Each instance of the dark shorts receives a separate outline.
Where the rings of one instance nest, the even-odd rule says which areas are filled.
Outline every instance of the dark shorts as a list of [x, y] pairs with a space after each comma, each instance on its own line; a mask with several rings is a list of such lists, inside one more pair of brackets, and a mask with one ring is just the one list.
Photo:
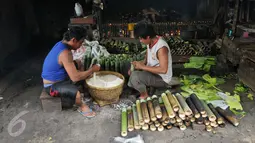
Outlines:
[[[51, 96], [56, 97], [60, 97], [63, 105], [65, 107], [70, 107], [74, 105], [75, 103], [77, 93], [79, 90], [77, 85], [83, 84], [85, 82], [79, 81], [81, 82], [74, 83], [69, 79], [66, 80], [52, 84], [51, 86], [45, 88], [45, 91]], [[78, 64], [74, 61], [76, 68], [78, 68]]]
[[66, 106], [70, 106], [74, 104], [75, 104], [76, 96], [78, 91], [79, 91], [77, 86], [70, 81], [63, 81], [55, 83], [54, 84], [50, 86], [45, 88], [45, 90], [50, 96], [57, 97], [61, 97], [62, 102], [65, 104], [65, 103], [69, 105]]

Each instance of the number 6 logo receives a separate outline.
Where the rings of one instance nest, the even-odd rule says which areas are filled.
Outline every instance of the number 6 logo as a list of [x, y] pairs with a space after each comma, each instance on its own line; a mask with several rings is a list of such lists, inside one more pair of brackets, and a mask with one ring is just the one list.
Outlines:
[[[8, 125], [8, 132], [12, 137], [16, 137], [23, 133], [23, 130], [24, 132], [26, 126], [26, 122], [23, 120], [19, 119], [20, 117], [28, 113], [30, 111], [23, 111], [17, 115], [12, 119]], [[18, 131], [13, 133], [12, 130], [13, 127], [19, 123], [21, 123], [21, 127]]]

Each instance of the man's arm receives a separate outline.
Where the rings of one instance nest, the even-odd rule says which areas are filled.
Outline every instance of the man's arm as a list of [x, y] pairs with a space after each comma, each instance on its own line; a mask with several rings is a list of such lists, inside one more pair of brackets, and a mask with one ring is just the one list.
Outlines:
[[69, 76], [72, 81], [75, 82], [86, 79], [87, 77], [93, 73], [93, 72], [92, 68], [86, 71], [79, 71], [77, 70], [73, 61], [72, 53], [70, 51], [66, 50], [64, 50], [59, 56], [59, 62], [63, 65]]
[[146, 54], [144, 59], [143, 62], [146, 66], [147, 64], [147, 58], [148, 50], [146, 50]]
[[159, 66], [155, 67], [147, 66], [146, 65], [142, 66], [142, 68], [141, 69], [145, 71], [146, 71], [156, 74], [166, 74], [168, 70], [168, 48], [166, 47], [162, 47], [164, 48], [159, 49], [157, 53], [157, 56], [159, 60]]

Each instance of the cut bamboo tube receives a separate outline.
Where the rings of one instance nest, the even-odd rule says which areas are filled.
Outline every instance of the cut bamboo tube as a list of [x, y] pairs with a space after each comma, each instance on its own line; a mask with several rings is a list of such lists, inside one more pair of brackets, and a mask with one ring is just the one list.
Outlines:
[[184, 98], [181, 94], [177, 93], [176, 96], [176, 97], [180, 104], [185, 113], [185, 115], [190, 116], [188, 115], [192, 115], [192, 111], [189, 107], [187, 103], [186, 103]]
[[140, 126], [144, 125], [144, 121], [141, 109], [140, 100], [137, 100], [136, 103], [137, 112], [138, 116], [139, 124]]
[[127, 110], [128, 122], [128, 131], [130, 132], [134, 130], [134, 122], [132, 110], [131, 106], [128, 106]]
[[167, 126], [167, 123], [163, 122], [162, 124], [164, 127]]
[[161, 125], [158, 121], [155, 121], [155, 126], [158, 127]]
[[174, 97], [168, 89], [166, 92], [166, 94], [172, 107], [174, 111], [174, 112], [178, 112], [179, 108], [179, 104], [177, 102], [176, 98], [174, 98]]
[[184, 125], [184, 123], [182, 122], [178, 122], [179, 127], [180, 126]]
[[152, 96], [152, 101], [154, 109], [155, 114], [158, 119], [162, 118], [162, 112], [159, 104], [158, 97], [155, 95]]
[[172, 124], [176, 123], [176, 119], [174, 118], [170, 118], [170, 123]]
[[167, 111], [168, 115], [170, 118], [174, 118], [175, 117], [175, 113], [172, 108], [170, 103], [165, 93], [161, 93], [163, 94], [161, 96]]
[[219, 107], [214, 108], [217, 110], [219, 114], [223, 116], [225, 118], [231, 123], [235, 126], [238, 126], [239, 125], [239, 121], [235, 118], [233, 113], [232, 112], [228, 112]]
[[170, 119], [168, 118], [163, 122], [167, 124], [170, 123]]
[[196, 120], [197, 124], [203, 124], [203, 118], [201, 117], [197, 119]]
[[179, 102], [176, 98], [175, 95], [174, 98], [176, 99], [178, 106], [179, 104], [178, 116], [182, 118], [184, 118], [186, 116], [184, 111]]
[[196, 108], [201, 114], [205, 114], [206, 113], [204, 107], [203, 107], [201, 102], [198, 97], [194, 94], [191, 94], [190, 97]]
[[212, 126], [208, 125], [207, 127], [206, 125], [206, 130], [209, 132], [213, 131], [212, 130]]
[[194, 117], [189, 120], [193, 123], [194, 122], [195, 122], [196, 119]]
[[217, 123], [212, 127], [217, 128], [219, 125]]
[[204, 118], [203, 121], [205, 125], [210, 125], [210, 121], [206, 118]]
[[157, 129], [154, 124], [151, 124], [150, 127], [151, 132], [152, 131], [156, 131]]
[[180, 131], [181, 129], [182, 131], [187, 129], [188, 128], [184, 125], [181, 125], [180, 127]]
[[172, 126], [171, 122], [170, 124], [167, 124], [166, 129], [170, 130], [173, 126]]
[[185, 122], [185, 126], [187, 127], [191, 126], [191, 122], [192, 121], [188, 120], [186, 121]]
[[216, 121], [212, 121], [211, 120], [210, 125], [214, 127], [217, 123]]
[[164, 130], [164, 126], [162, 125], [161, 124], [158, 128], [157, 127], [158, 131], [160, 131], [160, 132]]
[[159, 97], [159, 103], [161, 108], [162, 114], [162, 118], [159, 120], [162, 122], [166, 120], [168, 116], [166, 108], [161, 97]]
[[155, 123], [151, 121], [147, 124], [150, 125], [154, 124]]
[[215, 107], [210, 103], [209, 102], [208, 106], [214, 114], [215, 115], [217, 119], [217, 123], [220, 124], [224, 122], [224, 120], [222, 116], [217, 112], [219, 111], [216, 111]]
[[177, 123], [182, 122], [182, 119], [178, 116], [175, 117]]
[[122, 108], [122, 116], [121, 120], [122, 118], [121, 132], [121, 136], [125, 137], [126, 135], [127, 137], [127, 109], [126, 108]]
[[187, 99], [186, 97], [186, 102], [192, 111], [194, 115], [195, 118], [199, 118], [200, 116], [200, 114], [193, 103], [190, 97], [188, 97]]
[[134, 124], [134, 128], [137, 130], [141, 128], [141, 125], [140, 127], [137, 113], [136, 105], [134, 103], [132, 107], [133, 112]]
[[144, 124], [142, 127], [143, 130], [148, 130], [149, 129], [149, 125], [148, 124]]
[[148, 97], [147, 100], [148, 107], [150, 116], [150, 120], [152, 121], [156, 121], [157, 119], [155, 115], [155, 111], [154, 110], [152, 101], [150, 97]]
[[149, 113], [148, 110], [146, 100], [141, 99], [143, 100], [139, 101], [141, 102], [141, 109], [143, 118], [145, 123], [149, 123], [150, 121]]
[[208, 116], [208, 119], [211, 121], [215, 121], [217, 118], [216, 117], [208, 106], [206, 102], [207, 101], [201, 101], [203, 106], [204, 106], [204, 108]]
[[207, 113], [204, 114], [200, 115], [204, 118], [208, 117]]
[[223, 121], [220, 125], [219, 123], [219, 127], [224, 128], [226, 125], [224, 119]]
[[179, 117], [184, 121], [186, 118], [187, 117]]

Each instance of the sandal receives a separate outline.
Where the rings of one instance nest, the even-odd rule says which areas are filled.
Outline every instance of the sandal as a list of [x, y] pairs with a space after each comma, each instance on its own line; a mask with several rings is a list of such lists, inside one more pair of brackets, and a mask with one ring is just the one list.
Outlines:
[[82, 111], [79, 109], [76, 110], [82, 115], [87, 118], [92, 118], [96, 116], [97, 115], [90, 115], [88, 114], [93, 113], [93, 110], [91, 109], [88, 111]]

